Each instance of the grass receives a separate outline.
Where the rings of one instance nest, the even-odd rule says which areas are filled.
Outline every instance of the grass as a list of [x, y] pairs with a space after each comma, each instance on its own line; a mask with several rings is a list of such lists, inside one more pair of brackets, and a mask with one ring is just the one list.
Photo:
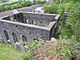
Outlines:
[[0, 60], [24, 60], [24, 53], [19, 50], [15, 48], [10, 45], [5, 45], [7, 44], [0, 43]]

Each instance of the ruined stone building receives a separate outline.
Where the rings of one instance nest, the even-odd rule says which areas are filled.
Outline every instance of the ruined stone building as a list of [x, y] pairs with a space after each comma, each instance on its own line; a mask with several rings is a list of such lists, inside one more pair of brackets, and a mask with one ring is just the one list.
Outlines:
[[45, 14], [30, 12], [20, 12], [16, 14], [7, 15], [0, 18], [0, 33], [2, 37], [3, 41], [3, 42], [12, 44], [18, 42], [26, 40], [26, 41], [32, 43], [35, 38], [39, 38], [45, 41], [47, 41], [51, 40], [51, 38], [55, 35], [56, 31], [57, 28], [59, 23], [59, 19], [60, 15], [56, 14], [51, 14], [43, 13]]

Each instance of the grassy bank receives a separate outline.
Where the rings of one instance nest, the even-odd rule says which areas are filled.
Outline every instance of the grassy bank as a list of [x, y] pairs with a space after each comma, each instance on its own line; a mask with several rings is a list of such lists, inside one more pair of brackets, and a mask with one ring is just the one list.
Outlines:
[[15, 48], [14, 48], [10, 45], [5, 45], [7, 44], [0, 43], [0, 60], [25, 60], [23, 59], [24, 53]]

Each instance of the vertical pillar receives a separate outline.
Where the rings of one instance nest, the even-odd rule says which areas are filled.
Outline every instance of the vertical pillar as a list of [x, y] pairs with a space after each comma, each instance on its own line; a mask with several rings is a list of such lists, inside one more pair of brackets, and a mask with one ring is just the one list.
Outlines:
[[8, 43], [6, 37], [4, 33], [4, 31], [1, 27], [1, 33], [0, 31], [2, 38], [3, 42], [7, 44]]
[[12, 31], [9, 31], [8, 35], [9, 33], [9, 38], [11, 42], [11, 44], [14, 44], [13, 36], [12, 35]]
[[22, 51], [26, 52], [28, 49], [24, 47], [22, 43], [20, 42], [24, 41], [22, 39], [22, 35], [18, 34], [17, 33], [17, 38], [20, 43], [20, 44], [16, 46], [22, 50]]

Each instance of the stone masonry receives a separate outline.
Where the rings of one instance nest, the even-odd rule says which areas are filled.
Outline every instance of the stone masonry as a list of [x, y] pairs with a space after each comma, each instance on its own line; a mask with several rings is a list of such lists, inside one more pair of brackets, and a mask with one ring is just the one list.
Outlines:
[[38, 37], [39, 38], [45, 41], [47, 41], [51, 40], [51, 37], [53, 37], [56, 31], [55, 31], [58, 26], [59, 22], [59, 19], [60, 15], [56, 14], [49, 14], [45, 13], [43, 14], [39, 13], [25, 12], [19, 12], [18, 14], [14, 14], [1, 17], [0, 20], [0, 33], [4, 42], [7, 43], [11, 43], [12, 44], [16, 42], [23, 41], [25, 37], [25, 40], [26, 38], [27, 42], [31, 42], [29, 43], [33, 42], [34, 39]]

